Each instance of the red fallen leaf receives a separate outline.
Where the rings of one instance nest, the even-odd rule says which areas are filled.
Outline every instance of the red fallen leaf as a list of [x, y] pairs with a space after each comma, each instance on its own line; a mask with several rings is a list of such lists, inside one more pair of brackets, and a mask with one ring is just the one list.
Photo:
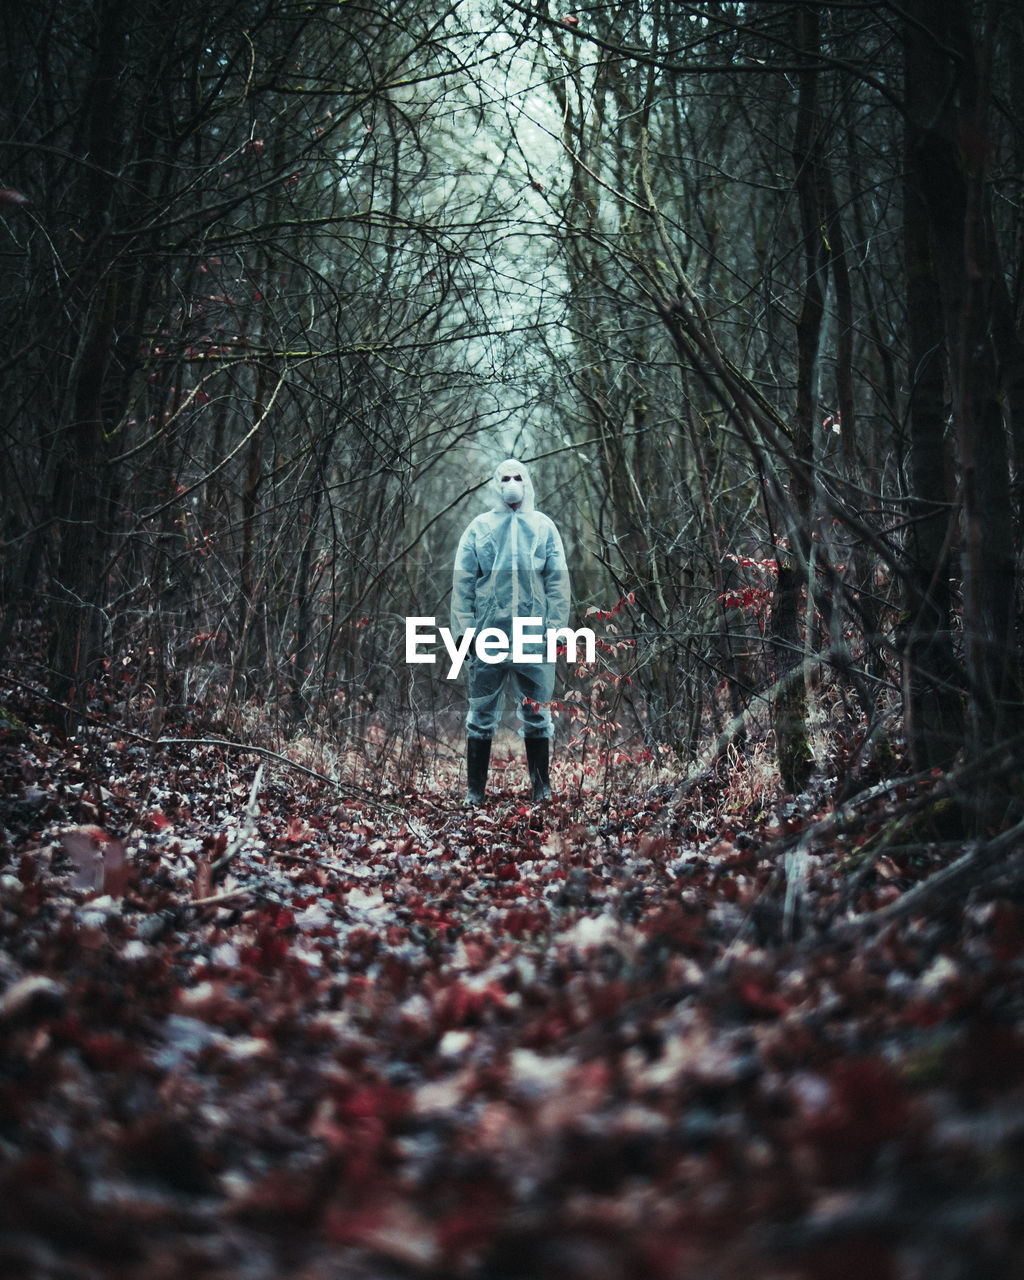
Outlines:
[[438, 1242], [444, 1255], [459, 1261], [466, 1253], [475, 1254], [491, 1243], [496, 1233], [500, 1215], [494, 1208], [482, 1213], [478, 1206], [470, 1205], [463, 1209], [457, 1209], [445, 1216], [438, 1224]]
[[750, 848], [744, 849], [735, 848], [733, 852], [724, 856], [719, 865], [722, 869], [756, 871], [758, 857], [756, 851]]
[[595, 987], [590, 993], [589, 1003], [591, 1016], [598, 1021], [602, 1021], [612, 1018], [621, 1008], [628, 996], [628, 989], [625, 983], [621, 981], [614, 981]]
[[423, 904], [421, 900], [415, 899], [408, 904], [408, 908], [412, 911], [413, 917], [417, 923], [448, 929], [456, 927], [456, 922], [449, 913]]
[[321, 1182], [311, 1170], [292, 1171], [281, 1169], [271, 1172], [247, 1189], [229, 1211], [233, 1218], [265, 1227], [294, 1228], [308, 1227], [315, 1224], [323, 1211], [324, 1197]]
[[723, 899], [728, 902], [736, 902], [740, 896], [741, 886], [734, 877], [728, 877], [720, 882], [719, 889], [720, 894]]
[[573, 15], [565, 15], [561, 19], [562, 24], [570, 29], [578, 27], [579, 23], [579, 18]]
[[479, 935], [464, 938], [462, 943], [467, 966], [471, 972], [478, 972], [484, 969], [490, 961], [494, 954], [495, 947], [492, 939]]
[[69, 1017], [52, 1023], [50, 1030], [54, 1041], [58, 1043], [63, 1042], [76, 1048], [87, 1065], [97, 1070], [117, 1072], [138, 1069], [143, 1060], [141, 1049], [117, 1034], [106, 1032], [92, 1033], [75, 1018]]
[[441, 1258], [436, 1237], [436, 1228], [411, 1207], [396, 1199], [390, 1200], [355, 1211], [334, 1207], [328, 1212], [325, 1224], [325, 1235], [335, 1244], [354, 1245], [391, 1259], [420, 1274], [433, 1273]]
[[[0, 1230], [38, 1233], [45, 1239], [59, 1239], [66, 1244], [95, 1244], [102, 1231], [92, 1206], [87, 1202], [80, 1177], [72, 1173], [66, 1158], [40, 1154], [23, 1156], [0, 1173]], [[117, 1242], [114, 1237], [103, 1242], [108, 1244]]]
[[286, 837], [286, 842], [295, 844], [308, 842], [312, 838], [313, 834], [305, 825], [302, 819], [294, 816], [289, 819]]
[[0, 204], [7, 204], [20, 207], [28, 206], [31, 202], [28, 196], [17, 190], [12, 188], [0, 188]]
[[154, 810], [146, 815], [145, 820], [148, 829], [152, 831], [160, 831], [165, 829], [171, 825], [171, 821], [162, 811]]
[[288, 956], [290, 946], [289, 935], [295, 928], [294, 914], [285, 908], [269, 907], [259, 913], [255, 944], [241, 949], [240, 954], [243, 963], [250, 964], [265, 972], [279, 967]]
[[650, 913], [642, 923], [642, 932], [653, 942], [681, 949], [702, 949], [705, 943], [705, 927], [704, 916], [682, 906], [666, 906]]
[[454, 982], [441, 990], [434, 998], [434, 1008], [437, 1025], [440, 1030], [447, 1030], [478, 1021], [483, 1013], [490, 1007], [500, 1009], [506, 1007], [506, 992], [495, 982], [483, 988], [473, 988], [459, 982]]
[[668, 837], [664, 835], [656, 835], [644, 834], [639, 843], [639, 851], [642, 857], [654, 858], [668, 847], [669, 841]]
[[869, 1152], [904, 1131], [910, 1114], [910, 1104], [902, 1078], [886, 1063], [877, 1057], [837, 1061], [829, 1076], [831, 1102], [808, 1125], [809, 1134], [818, 1147], [852, 1155]]
[[407, 1093], [385, 1082], [375, 1082], [362, 1085], [353, 1090], [337, 1107], [338, 1115], [353, 1119], [378, 1119], [389, 1123], [403, 1119], [409, 1112], [411, 1102]]
[[499, 926], [500, 931], [517, 938], [527, 934], [534, 936], [545, 931], [550, 925], [550, 914], [545, 906], [540, 905], [532, 909], [526, 908], [513, 908], [507, 911]]
[[738, 984], [737, 993], [741, 1000], [750, 1008], [756, 1012], [769, 1015], [782, 1015], [788, 1011], [789, 1006], [786, 1000], [776, 991], [771, 988], [769, 979], [760, 977], [749, 977]]
[[203, 842], [204, 849], [208, 849], [213, 860], [215, 860], [223, 855], [226, 851], [228, 840], [228, 836], [226, 831], [221, 831], [216, 837], [208, 836], [204, 837]]
[[115, 899], [123, 897], [129, 882], [131, 869], [126, 861], [122, 841], [112, 840], [105, 847], [103, 859], [103, 893]]

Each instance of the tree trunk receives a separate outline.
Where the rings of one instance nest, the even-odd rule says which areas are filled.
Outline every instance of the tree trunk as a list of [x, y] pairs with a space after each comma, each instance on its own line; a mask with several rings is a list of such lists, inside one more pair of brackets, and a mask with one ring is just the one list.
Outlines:
[[905, 124], [904, 245], [907, 297], [907, 332], [909, 361], [910, 501], [907, 550], [909, 565], [902, 627], [904, 708], [905, 729], [915, 769], [949, 766], [962, 743], [963, 720], [961, 695], [962, 674], [957, 672], [952, 642], [950, 585], [952, 536], [956, 517], [947, 471], [944, 335], [941, 293], [928, 231], [928, 212], [923, 200], [922, 141], [915, 100], [924, 78], [935, 72], [930, 65], [935, 53], [908, 39], [906, 53], [907, 114]]
[[799, 617], [802, 577], [792, 566], [779, 563], [777, 583], [772, 604], [772, 643], [776, 661], [776, 680], [781, 681], [789, 673], [793, 673], [776, 694], [773, 712], [777, 746], [777, 758], [783, 785], [788, 792], [797, 793], [803, 790], [810, 776], [813, 760], [808, 741], [806, 725], [806, 699], [802, 674], [793, 670], [802, 666], [802, 648], [799, 635]]
[[1016, 592], [1007, 434], [1003, 423], [992, 327], [1000, 268], [987, 230], [988, 86], [964, 0], [913, 0], [906, 28], [908, 130], [916, 197], [925, 212], [935, 275], [939, 285], [963, 491], [962, 545], [963, 621], [968, 687], [968, 746], [976, 754], [1013, 733], [1018, 716], [1015, 705], [1019, 698], [1018, 656], [1013, 623]]
[[[818, 396], [818, 358], [824, 314], [828, 250], [824, 233], [825, 211], [821, 180], [820, 127], [817, 86], [818, 72], [813, 62], [820, 45], [819, 16], [816, 6], [805, 6], [797, 12], [797, 42], [809, 65], [799, 75], [796, 129], [793, 146], [804, 272], [802, 305], [797, 322], [797, 385], [792, 437], [793, 452], [802, 465], [790, 473], [791, 508], [788, 520], [789, 554], [780, 548], [778, 581], [772, 608], [772, 638], [779, 678], [801, 660], [798, 617], [801, 592], [809, 588], [811, 525], [813, 516], [814, 426]], [[809, 777], [812, 761], [807, 739], [805, 690], [802, 681], [794, 678], [777, 697], [775, 711], [778, 762], [787, 790], [800, 791]]]
[[102, 456], [108, 396], [106, 384], [117, 310], [117, 268], [108, 255], [109, 224], [115, 199], [117, 155], [120, 146], [116, 102], [125, 14], [124, 0], [108, 0], [98, 11], [96, 65], [83, 109], [81, 143], [90, 158], [83, 217], [85, 256], [75, 283], [81, 324], [72, 373], [71, 418], [62, 431], [55, 450], [52, 502], [57, 538], [51, 577], [55, 631], [50, 656], [49, 696], [68, 705], [69, 722], [76, 699], [93, 672], [101, 647], [104, 596], [102, 574], [105, 557], [106, 474]]

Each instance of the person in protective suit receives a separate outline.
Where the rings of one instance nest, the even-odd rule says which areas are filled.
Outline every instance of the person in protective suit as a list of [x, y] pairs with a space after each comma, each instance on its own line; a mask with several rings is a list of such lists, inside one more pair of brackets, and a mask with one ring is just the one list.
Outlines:
[[[461, 637], [470, 628], [498, 627], [511, 637], [514, 617], [540, 619], [542, 632], [568, 624], [570, 601], [569, 575], [562, 540], [551, 518], [535, 510], [533, 485], [525, 465], [511, 457], [496, 467], [491, 484], [492, 508], [469, 523], [458, 544], [454, 566], [451, 612], [451, 634]], [[538, 634], [535, 660], [514, 663], [511, 653], [497, 663], [485, 663], [473, 652], [467, 662], [469, 678], [469, 707], [466, 720], [467, 742], [467, 805], [483, 803], [493, 733], [501, 718], [506, 683], [510, 680], [519, 699], [518, 709], [534, 800], [550, 799], [549, 744], [553, 730], [550, 710], [555, 674], [554, 664], [543, 660], [546, 648]]]

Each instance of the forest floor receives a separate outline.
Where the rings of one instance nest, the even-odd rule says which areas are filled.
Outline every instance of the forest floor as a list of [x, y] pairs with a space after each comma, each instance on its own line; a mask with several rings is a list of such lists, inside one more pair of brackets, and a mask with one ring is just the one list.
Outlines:
[[873, 787], [836, 814], [828, 786], [761, 806], [736, 760], [674, 800], [664, 784], [580, 791], [567, 765], [555, 764], [556, 801], [532, 807], [519, 765], [491, 773], [497, 791], [483, 809], [462, 811], [454, 786], [372, 793], [219, 744], [211, 730], [170, 724], [156, 748], [104, 716], [72, 739], [49, 727], [29, 694], [5, 689], [0, 717], [0, 1276], [59, 1280], [391, 1280], [445, 1277], [502, 1280], [973, 1280], [1024, 1275], [1024, 891], [1016, 845], [999, 874], [891, 920], [848, 921], [896, 902], [965, 848], [915, 827], [894, 837], [889, 824], [928, 784]]

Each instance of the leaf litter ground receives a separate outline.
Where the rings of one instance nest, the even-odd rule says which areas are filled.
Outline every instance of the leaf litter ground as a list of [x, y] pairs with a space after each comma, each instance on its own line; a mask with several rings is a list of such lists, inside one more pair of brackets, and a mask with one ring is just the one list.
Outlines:
[[838, 916], [890, 903], [958, 852], [939, 842], [858, 858], [858, 848], [889, 820], [897, 792], [876, 791], [856, 834], [795, 840], [831, 811], [826, 798], [785, 799], [764, 814], [729, 808], [730, 779], [712, 775], [673, 810], [664, 787], [580, 794], [537, 808], [525, 802], [517, 769], [483, 810], [462, 811], [453, 792], [358, 794], [268, 761], [253, 798], [257, 758], [203, 742], [151, 748], [109, 726], [75, 739], [9, 722], [0, 734], [0, 1273], [30, 1280], [182, 1280], [186, 1277], [539, 1280], [762, 1280], [1008, 1277], [1024, 1274], [1024, 912], [1019, 877], [991, 878], [953, 903], [880, 929], [830, 936]]

